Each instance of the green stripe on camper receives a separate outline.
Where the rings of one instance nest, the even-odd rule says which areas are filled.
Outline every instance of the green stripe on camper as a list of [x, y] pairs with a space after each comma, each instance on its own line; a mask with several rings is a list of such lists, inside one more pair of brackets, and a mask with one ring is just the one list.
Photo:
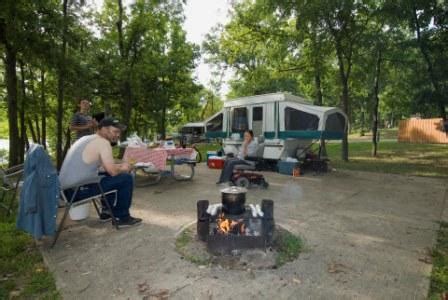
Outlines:
[[329, 140], [339, 140], [343, 139], [344, 135], [342, 132], [330, 131], [324, 131], [322, 135], [323, 138]]
[[226, 138], [227, 136], [227, 132], [221, 131], [218, 131], [214, 132], [206, 132], [206, 137], [209, 138]]
[[279, 138], [283, 139], [290, 138], [314, 139], [321, 139], [319, 138], [328, 139], [342, 139], [343, 135], [344, 134], [340, 132], [324, 131], [283, 131], [279, 132]]
[[264, 132], [264, 137], [268, 139], [272, 139], [275, 138], [275, 132], [273, 131], [271, 132]]
[[[312, 139], [321, 139], [319, 138], [328, 139], [335, 139], [335, 140], [344, 138], [343, 137], [343, 133], [339, 132], [327, 131], [310, 131], [306, 130], [308, 131], [280, 131], [279, 134], [279, 138], [282, 139], [291, 138]], [[266, 136], [266, 132], [264, 137], [268, 138], [270, 138]], [[272, 137], [274, 137], [274, 133], [272, 133]]]

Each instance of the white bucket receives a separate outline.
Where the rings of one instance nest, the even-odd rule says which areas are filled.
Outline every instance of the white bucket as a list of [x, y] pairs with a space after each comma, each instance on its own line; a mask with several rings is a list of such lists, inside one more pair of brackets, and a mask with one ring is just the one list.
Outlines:
[[90, 207], [90, 203], [86, 203], [81, 205], [71, 207], [69, 211], [70, 218], [75, 221], [86, 219], [89, 215]]

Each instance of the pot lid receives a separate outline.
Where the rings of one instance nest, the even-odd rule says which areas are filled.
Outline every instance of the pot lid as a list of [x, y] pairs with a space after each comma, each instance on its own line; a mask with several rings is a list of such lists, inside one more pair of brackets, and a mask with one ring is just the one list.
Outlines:
[[235, 186], [231, 186], [220, 190], [221, 193], [228, 194], [239, 194], [246, 193], [247, 191], [247, 189], [243, 187]]

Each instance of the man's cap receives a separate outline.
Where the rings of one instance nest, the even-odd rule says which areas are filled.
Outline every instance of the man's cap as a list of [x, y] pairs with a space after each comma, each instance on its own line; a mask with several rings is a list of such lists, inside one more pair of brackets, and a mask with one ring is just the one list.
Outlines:
[[120, 123], [121, 122], [117, 119], [112, 117], [106, 117], [99, 122], [98, 127], [99, 128], [112, 126], [117, 128], [123, 131], [126, 129], [126, 126]]

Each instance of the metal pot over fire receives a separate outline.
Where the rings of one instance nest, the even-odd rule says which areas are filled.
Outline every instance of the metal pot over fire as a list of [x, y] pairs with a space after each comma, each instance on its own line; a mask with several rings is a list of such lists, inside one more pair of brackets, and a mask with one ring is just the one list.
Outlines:
[[223, 211], [228, 214], [237, 215], [245, 213], [245, 204], [247, 189], [242, 187], [235, 186], [231, 186], [221, 190], [222, 198]]

